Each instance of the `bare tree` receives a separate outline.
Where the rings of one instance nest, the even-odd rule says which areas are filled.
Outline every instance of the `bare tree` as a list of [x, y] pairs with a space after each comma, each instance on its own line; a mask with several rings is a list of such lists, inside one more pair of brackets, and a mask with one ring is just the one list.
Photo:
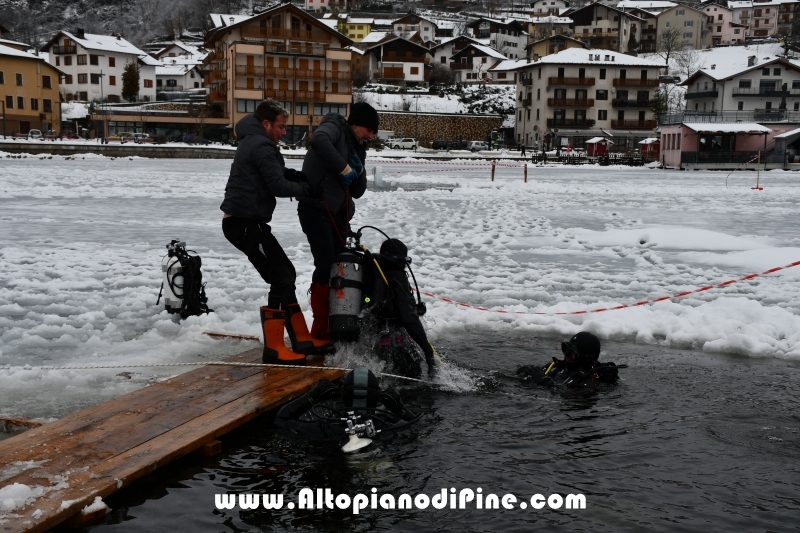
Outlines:
[[663, 58], [664, 58], [668, 65], [671, 58], [683, 49], [685, 42], [682, 37], [681, 31], [677, 28], [668, 28], [659, 33], [656, 44], [656, 53]]
[[681, 78], [685, 79], [693, 75], [696, 71], [705, 67], [705, 61], [700, 50], [693, 49], [687, 49], [674, 54], [674, 63], [677, 68], [678, 74]]

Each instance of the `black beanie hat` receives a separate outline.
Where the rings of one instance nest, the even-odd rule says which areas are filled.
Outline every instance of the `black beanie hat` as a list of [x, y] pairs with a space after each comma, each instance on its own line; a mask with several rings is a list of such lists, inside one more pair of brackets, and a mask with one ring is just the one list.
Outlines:
[[566, 349], [568, 348], [577, 353], [579, 358], [591, 361], [597, 361], [599, 357], [601, 346], [599, 339], [593, 334], [589, 332], [579, 332], [566, 342], [562, 342], [562, 352], [566, 353]]
[[377, 111], [369, 104], [364, 102], [359, 102], [351, 105], [350, 115], [347, 121], [351, 126], [357, 125], [368, 128], [377, 134], [379, 125], [379, 119]]
[[408, 250], [406, 245], [398, 239], [388, 239], [381, 244], [380, 253], [383, 256], [398, 256], [402, 258], [404, 262], [408, 254]]

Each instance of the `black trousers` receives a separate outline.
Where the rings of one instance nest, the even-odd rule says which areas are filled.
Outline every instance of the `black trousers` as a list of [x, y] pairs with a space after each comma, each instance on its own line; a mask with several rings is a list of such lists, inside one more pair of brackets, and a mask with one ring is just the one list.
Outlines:
[[314, 260], [315, 269], [312, 275], [312, 282], [329, 284], [331, 266], [337, 255], [345, 250], [345, 243], [347, 236], [347, 223], [343, 216], [331, 215], [326, 211], [317, 209], [300, 201], [298, 205], [298, 214], [301, 226], [307, 237]]
[[245, 253], [248, 259], [255, 267], [261, 276], [270, 286], [268, 298], [268, 307], [278, 309], [287, 307], [289, 303], [296, 303], [295, 286], [296, 272], [293, 265], [272, 233], [270, 226], [266, 223], [233, 216], [223, 219], [222, 226], [223, 233], [228, 241], [239, 250]]

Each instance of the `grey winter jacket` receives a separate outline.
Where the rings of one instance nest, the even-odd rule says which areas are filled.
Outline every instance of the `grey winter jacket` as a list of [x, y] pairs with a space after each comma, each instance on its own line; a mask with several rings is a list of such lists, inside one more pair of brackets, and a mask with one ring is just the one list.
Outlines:
[[248, 219], [270, 222], [276, 205], [276, 197], [290, 197], [308, 194], [311, 189], [308, 183], [293, 182], [286, 178], [304, 179], [297, 170], [285, 168], [284, 159], [277, 146], [268, 136], [262, 125], [253, 114], [249, 114], [237, 123], [235, 130], [239, 141], [225, 191], [225, 197], [220, 209], [227, 214]]
[[349, 163], [350, 157], [354, 154], [358, 155], [363, 167], [366, 157], [366, 153], [363, 143], [359, 142], [350, 126], [342, 116], [336, 113], [328, 113], [322, 120], [319, 127], [315, 130], [311, 138], [310, 147], [304, 160], [302, 170], [314, 188], [320, 182], [322, 186], [322, 199], [316, 198], [300, 197], [300, 201], [321, 210], [329, 209], [332, 215], [346, 216], [348, 220], [352, 218], [355, 210], [354, 198], [360, 198], [367, 189], [366, 171], [362, 172], [347, 188], [343, 183], [340, 175]]

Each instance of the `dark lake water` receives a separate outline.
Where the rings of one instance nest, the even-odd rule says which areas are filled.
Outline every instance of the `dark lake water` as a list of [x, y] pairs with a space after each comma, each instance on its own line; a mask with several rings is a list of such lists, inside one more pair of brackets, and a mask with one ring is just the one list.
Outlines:
[[[358, 456], [344, 456], [336, 446], [307, 442], [274, 431], [268, 415], [223, 438], [224, 453], [209, 459], [183, 459], [107, 499], [113, 510], [105, 522], [84, 531], [451, 531], [470, 532], [583, 531], [600, 532], [639, 531], [762, 532], [795, 531], [800, 527], [800, 426], [798, 411], [800, 364], [774, 359], [759, 359], [605, 342], [602, 359], [628, 364], [618, 386], [587, 396], [567, 396], [524, 385], [510, 377], [519, 365], [546, 361], [557, 353], [558, 339], [517, 338], [487, 341], [497, 334], [473, 334], [438, 345], [451, 361], [475, 376], [480, 386], [467, 394], [408, 388], [401, 393], [411, 408], [429, 412], [420, 423], [402, 434], [381, 439], [378, 448]], [[366, 510], [357, 516], [341, 510], [216, 510], [215, 493], [283, 493], [292, 498], [303, 487], [327, 487], [336, 493], [393, 494], [436, 494], [443, 488], [482, 488], [484, 495], [511, 493], [527, 501], [533, 494], [584, 494], [586, 509], [498, 510], [457, 509], [395, 510]]]

